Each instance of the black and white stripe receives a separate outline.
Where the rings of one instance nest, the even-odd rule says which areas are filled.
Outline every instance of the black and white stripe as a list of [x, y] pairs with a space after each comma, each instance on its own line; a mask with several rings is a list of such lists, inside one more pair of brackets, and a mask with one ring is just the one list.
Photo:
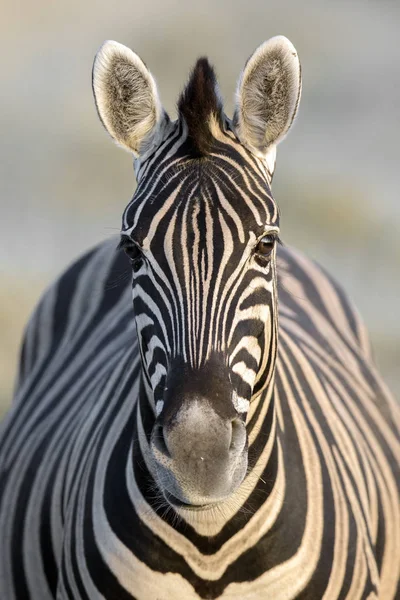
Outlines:
[[[147, 143], [135, 166], [139, 186], [123, 217], [121, 243], [131, 260], [112, 241], [101, 244], [69, 268], [45, 294], [26, 328], [15, 400], [0, 432], [0, 597], [8, 600], [93, 599], [121, 600], [232, 599], [394, 599], [399, 597], [400, 555], [400, 411], [376, 372], [365, 328], [343, 291], [321, 268], [298, 253], [278, 244], [279, 213], [271, 192], [271, 165], [238, 136], [245, 136], [246, 123], [215, 118], [218, 96], [205, 100], [203, 95], [216, 93], [212, 70], [201, 60], [182, 99], [192, 98], [208, 80], [213, 85], [200, 93], [209, 115], [207, 134], [180, 102], [181, 118], [176, 122], [164, 121], [161, 134], [147, 131]], [[190, 443], [218, 423], [233, 423], [232, 437], [245, 430], [245, 445], [236, 455], [229, 450], [229, 466], [233, 474], [228, 492], [203, 486], [215, 475], [216, 466], [203, 457], [193, 478], [166, 449], [177, 425], [187, 416], [193, 427], [179, 439], [190, 463], [195, 446]], [[136, 121], [121, 142], [137, 151], [140, 134]], [[102, 116], [112, 135], [120, 130], [114, 114]], [[135, 58], [134, 66], [150, 82], [143, 63]], [[285, 44], [280, 37], [271, 48], [276, 55]], [[248, 69], [263, 64], [258, 50]], [[240, 85], [252, 78], [245, 68]], [[271, 46], [264, 46], [265, 60], [270, 60]], [[108, 47], [105, 61], [117, 60]], [[133, 265], [133, 311], [130, 269]], [[162, 118], [158, 103], [154, 121]], [[108, 103], [101, 97], [98, 111]], [[123, 51], [124, 62], [131, 51]]]

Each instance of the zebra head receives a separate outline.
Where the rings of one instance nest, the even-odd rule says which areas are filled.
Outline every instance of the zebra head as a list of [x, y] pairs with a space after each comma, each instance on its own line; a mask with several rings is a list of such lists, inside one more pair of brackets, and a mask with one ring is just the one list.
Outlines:
[[247, 446], [246, 423], [250, 402], [260, 396], [273, 380], [277, 343], [277, 304], [276, 249], [279, 233], [279, 213], [270, 188], [275, 163], [276, 147], [289, 130], [297, 111], [301, 88], [300, 65], [295, 48], [285, 37], [276, 37], [261, 45], [247, 61], [238, 83], [235, 111], [232, 121], [224, 114], [214, 72], [206, 59], [199, 59], [178, 104], [178, 120], [172, 121], [162, 107], [153, 77], [136, 53], [115, 42], [106, 42], [96, 56], [93, 72], [93, 89], [100, 119], [114, 140], [134, 154], [138, 187], [123, 216], [121, 243], [132, 263], [134, 308], [142, 360], [143, 381], [153, 412], [150, 448], [157, 483], [168, 501], [179, 506], [203, 507], [227, 498], [243, 481], [247, 468]]

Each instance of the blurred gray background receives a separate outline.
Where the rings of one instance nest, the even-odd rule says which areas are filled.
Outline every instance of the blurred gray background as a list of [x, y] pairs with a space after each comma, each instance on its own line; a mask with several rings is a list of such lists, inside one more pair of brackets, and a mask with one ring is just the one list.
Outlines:
[[327, 267], [346, 288], [369, 326], [378, 363], [393, 391], [400, 395], [400, 322], [398, 314], [400, 291], [399, 127], [400, 93], [400, 3], [394, 0], [279, 1], [251, 0], [184, 2], [168, 0], [130, 1], [61, 0], [57, 2], [2, 0], [0, 119], [1, 123], [0, 154], [1, 217], [0, 228], [0, 412], [5, 410], [11, 398], [18, 351], [24, 325], [45, 286], [77, 255], [100, 240], [118, 233], [122, 211], [132, 196], [134, 181], [131, 156], [114, 146], [101, 127], [94, 108], [91, 89], [91, 67], [96, 50], [105, 39], [116, 39], [139, 53], [155, 75], [165, 107], [174, 115], [176, 98], [197, 56], [207, 54], [216, 67], [228, 114], [231, 114], [234, 85], [248, 55], [264, 40], [279, 33], [289, 37], [298, 50], [303, 68], [303, 94], [298, 119], [288, 139], [280, 146], [273, 190], [282, 212], [282, 237], [285, 243], [299, 247]]

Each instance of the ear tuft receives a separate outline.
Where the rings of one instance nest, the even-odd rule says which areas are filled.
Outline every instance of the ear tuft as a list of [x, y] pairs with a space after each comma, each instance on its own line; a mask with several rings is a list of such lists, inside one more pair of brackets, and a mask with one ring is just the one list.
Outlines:
[[99, 50], [94, 60], [92, 81], [95, 100], [98, 113], [105, 128], [118, 144], [138, 155], [142, 144], [155, 130], [161, 119], [163, 112], [154, 78], [138, 55], [128, 48], [114, 41], [106, 41]]
[[207, 58], [200, 58], [196, 63], [191, 74], [188, 82], [178, 102], [178, 108], [180, 116], [183, 117], [188, 128], [188, 139], [191, 144], [191, 151], [193, 156], [205, 156], [210, 153], [215, 140], [212, 129], [214, 120], [218, 127], [222, 127], [222, 103], [215, 73]]
[[301, 93], [301, 68], [296, 50], [289, 40], [283, 36], [276, 36], [259, 46], [246, 64], [238, 84], [236, 98], [236, 107], [233, 121], [238, 136], [244, 144], [257, 151], [266, 154], [272, 146], [278, 144], [286, 135], [295, 117], [297, 111]]

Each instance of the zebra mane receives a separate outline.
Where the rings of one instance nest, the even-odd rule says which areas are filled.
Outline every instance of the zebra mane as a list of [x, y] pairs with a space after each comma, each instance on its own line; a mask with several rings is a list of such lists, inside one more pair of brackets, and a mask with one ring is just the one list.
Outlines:
[[216, 121], [219, 126], [223, 127], [223, 108], [216, 77], [214, 69], [210, 64], [206, 56], [198, 59], [192, 71], [188, 82], [178, 101], [179, 116], [184, 119], [188, 128], [188, 141], [190, 142], [192, 155], [195, 157], [203, 157], [208, 155], [211, 151], [215, 139], [212, 132], [212, 121]]

